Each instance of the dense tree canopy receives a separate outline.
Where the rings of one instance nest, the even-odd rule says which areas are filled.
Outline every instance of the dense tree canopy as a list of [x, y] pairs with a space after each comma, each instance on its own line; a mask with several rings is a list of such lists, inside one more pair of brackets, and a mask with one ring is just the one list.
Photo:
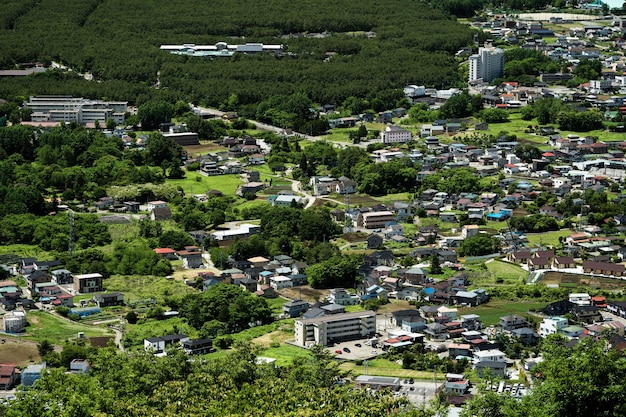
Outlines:
[[410, 409], [405, 398], [396, 398], [389, 392], [382, 392], [375, 395], [365, 391], [355, 390], [347, 384], [337, 384], [345, 377], [329, 354], [318, 348], [312, 349], [312, 355], [297, 359], [292, 366], [274, 369], [269, 365], [255, 363], [258, 352], [253, 346], [243, 346], [223, 356], [204, 361], [190, 361], [182, 351], [171, 351], [167, 357], [160, 358], [147, 353], [122, 354], [110, 348], [102, 349], [88, 357], [94, 369], [88, 374], [69, 374], [60, 369], [52, 369], [30, 390], [18, 393], [18, 398], [8, 407], [0, 406], [0, 412], [7, 417], [29, 417], [52, 416], [61, 417], [104, 416], [137, 417], [144, 416], [163, 417], [176, 415], [181, 417], [204, 416], [224, 417], [237, 415], [266, 416], [320, 417], [331, 415], [347, 417], [368, 417], [401, 416], [426, 417], [433, 413]]
[[[451, 19], [448, 13], [433, 9], [426, 3], [411, 4], [398, 0], [382, 5], [374, 1], [337, 4], [328, 0], [306, 1], [295, 8], [285, 0], [269, 4], [241, 0], [225, 3], [208, 3], [197, 0], [185, 0], [177, 5], [142, 1], [131, 4], [121, 0], [40, 0], [4, 3], [0, 30], [0, 68], [10, 68], [22, 62], [58, 62], [74, 69], [73, 73], [38, 74], [22, 79], [0, 79], [0, 97], [34, 94], [71, 94], [79, 96], [128, 100], [137, 105], [166, 98], [172, 104], [179, 100], [256, 113], [253, 105], [274, 96], [288, 96], [301, 92], [314, 102], [340, 104], [349, 97], [378, 100], [390, 109], [401, 97], [401, 86], [417, 82], [433, 86], [460, 82], [453, 53], [472, 41], [471, 29]], [[243, 42], [284, 43], [285, 56], [257, 55], [239, 55], [233, 58], [209, 58], [173, 55], [159, 49], [160, 44], [214, 44], [220, 41]], [[289, 37], [290, 33], [329, 33], [328, 37]], [[88, 82], [77, 73], [90, 72], [99, 82]], [[364, 36], [367, 31], [375, 32], [375, 37]], [[327, 51], [337, 53], [327, 60]], [[49, 42], [38, 42], [44, 35]], [[194, 13], [179, 13], [182, 8]], [[157, 84], [161, 89], [150, 89]]]
[[257, 324], [268, 324], [272, 319], [271, 312], [265, 299], [243, 290], [238, 286], [225, 284], [218, 284], [201, 293], [188, 295], [181, 301], [180, 312], [181, 316], [186, 318], [191, 326], [200, 329], [207, 321], [216, 320], [225, 324], [228, 332], [237, 332]]

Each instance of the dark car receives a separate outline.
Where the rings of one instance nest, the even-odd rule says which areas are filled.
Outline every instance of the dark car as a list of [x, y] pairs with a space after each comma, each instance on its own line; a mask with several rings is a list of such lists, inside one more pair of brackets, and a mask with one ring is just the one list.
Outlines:
[[344, 347], [343, 350], [344, 352], [349, 353], [350, 353], [350, 349], [346, 347]]
[[356, 347], [360, 347], [363, 346], [359, 343], [356, 343], [355, 345]]

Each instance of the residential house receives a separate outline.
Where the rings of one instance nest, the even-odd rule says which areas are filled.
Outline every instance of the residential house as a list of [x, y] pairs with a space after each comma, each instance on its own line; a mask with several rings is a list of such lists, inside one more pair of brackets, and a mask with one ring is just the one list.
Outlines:
[[530, 328], [526, 327], [515, 329], [511, 331], [512, 336], [516, 338], [524, 345], [530, 346], [537, 344], [540, 338], [539, 334]]
[[507, 365], [506, 362], [494, 361], [489, 361], [485, 361], [481, 361], [474, 364], [474, 368], [480, 378], [483, 374], [487, 368], [489, 371], [489, 375], [493, 377], [497, 377], [504, 378], [506, 375], [506, 369]]
[[360, 304], [360, 298], [356, 294], [352, 294], [348, 292], [342, 288], [334, 288], [336, 289], [331, 289], [327, 300], [332, 303], [344, 306], [355, 305]]
[[60, 285], [63, 284], [69, 284], [73, 283], [73, 278], [71, 272], [65, 269], [59, 269], [57, 270], [51, 272], [51, 273], [53, 281]]
[[479, 226], [477, 225], [466, 225], [462, 227], [461, 234], [462, 239], [466, 239], [476, 235], [479, 233]]
[[539, 333], [541, 337], [545, 337], [552, 334], [560, 333], [562, 329], [568, 326], [568, 321], [565, 317], [549, 317], [545, 318], [540, 324]]
[[626, 318], [626, 302], [620, 301], [609, 301], [607, 304], [607, 311], [611, 313], [619, 316], [623, 318]]
[[463, 375], [459, 374], [455, 374], [447, 373], [446, 376], [446, 381], [444, 385], [444, 390], [445, 394], [455, 396], [459, 396], [463, 395], [467, 393], [471, 385], [469, 380], [465, 379]]
[[449, 343], [447, 347], [449, 353], [449, 357], [452, 359], [456, 358], [459, 356], [471, 358], [473, 357], [473, 350], [470, 344]]
[[602, 316], [597, 306], [593, 305], [575, 305], [571, 311], [572, 317], [575, 322], [589, 324], [603, 320]]
[[246, 277], [239, 280], [239, 286], [244, 290], [253, 293], [257, 290], [258, 283], [256, 280], [249, 278]]
[[203, 262], [202, 253], [199, 247], [195, 246], [186, 246], [184, 250], [177, 252], [177, 257], [183, 261], [183, 267], [189, 269], [198, 268], [203, 266]]
[[94, 294], [93, 299], [99, 307], [115, 306], [120, 305], [124, 305], [124, 294], [120, 292], [113, 292], [109, 293], [102, 293]]
[[47, 368], [45, 362], [40, 364], [32, 364], [26, 367], [21, 373], [21, 377], [22, 385], [28, 387], [32, 387], [36, 381], [42, 377], [42, 373]]
[[453, 297], [457, 304], [472, 306], [476, 306], [484, 303], [489, 300], [489, 294], [483, 289], [478, 289], [470, 291], [458, 291]]
[[445, 340], [449, 337], [446, 326], [440, 323], [435, 322], [433, 323], [428, 323], [425, 328], [424, 333], [432, 340], [437, 341], [441, 341]]
[[19, 374], [16, 365], [12, 364], [6, 364], [0, 363], [0, 390], [11, 390], [18, 380]]
[[501, 351], [497, 349], [492, 349], [488, 350], [484, 350], [473, 352], [473, 359], [474, 363], [477, 363], [485, 361], [498, 362], [506, 362], [507, 360], [506, 354]]
[[299, 317], [303, 313], [307, 311], [310, 307], [310, 304], [308, 302], [298, 299], [296, 299], [283, 304], [283, 313], [286, 317], [293, 318]]
[[583, 260], [583, 269], [585, 273], [589, 273], [620, 277], [626, 275], [625, 266], [622, 264], [615, 264], [607, 262], [600, 262], [588, 260]]
[[147, 351], [151, 351], [155, 353], [160, 353], [164, 352], [167, 347], [173, 346], [177, 346], [186, 341], [189, 340], [189, 337], [183, 334], [173, 334], [169, 335], [144, 339], [144, 349]]
[[270, 278], [270, 283], [269, 285], [278, 291], [279, 290], [293, 287], [293, 285], [292, 280], [285, 276], [275, 276]]
[[75, 275], [74, 278], [73, 288], [75, 293], [92, 293], [101, 292], [103, 289], [102, 283], [103, 281], [103, 276], [99, 273], [93, 273], [89, 274]]
[[367, 244], [366, 248], [369, 249], [376, 249], [380, 248], [383, 244], [383, 237], [378, 234], [374, 233], [370, 235], [366, 238]]
[[585, 293], [571, 293], [569, 296], [569, 301], [574, 304], [578, 306], [587, 306], [591, 305], [591, 297], [589, 294]]
[[57, 296], [56, 295], [56, 299], [52, 301], [53, 306], [58, 307], [65, 307], [70, 308], [74, 307], [73, 296], [69, 294], [62, 294]]
[[521, 328], [525, 327], [529, 327], [528, 321], [524, 318], [520, 316], [516, 315], [509, 315], [507, 316], [500, 317], [499, 324], [500, 328], [505, 331], [510, 331]]
[[169, 220], [172, 216], [171, 208], [167, 207], [158, 207], [160, 208], [155, 208], [152, 210], [150, 210], [150, 219], [153, 221]]
[[191, 339], [185, 340], [180, 342], [183, 350], [186, 354], [190, 355], [194, 355], [205, 354], [213, 352], [213, 339], [207, 338], [202, 338], [198, 339]]
[[83, 359], [72, 359], [70, 363], [70, 372], [76, 374], [84, 374], [90, 371], [91, 367], [90, 363], [87, 360]]
[[402, 277], [406, 282], [412, 285], [420, 285], [424, 283], [426, 278], [426, 274], [423, 269], [416, 267], [408, 268], [404, 273]]

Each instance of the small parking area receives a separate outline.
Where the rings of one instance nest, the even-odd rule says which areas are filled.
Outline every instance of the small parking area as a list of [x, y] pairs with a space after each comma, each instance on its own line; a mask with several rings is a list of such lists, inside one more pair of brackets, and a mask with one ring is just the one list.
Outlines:
[[327, 347], [330, 352], [339, 358], [347, 360], [361, 360], [370, 359], [384, 353], [384, 351], [379, 347], [374, 347], [365, 344], [369, 341], [366, 339], [360, 340], [336, 343], [332, 346]]

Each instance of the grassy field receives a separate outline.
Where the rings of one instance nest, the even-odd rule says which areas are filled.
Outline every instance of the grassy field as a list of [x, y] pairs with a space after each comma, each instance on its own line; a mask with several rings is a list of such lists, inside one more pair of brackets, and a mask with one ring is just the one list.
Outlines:
[[514, 302], [503, 300], [493, 300], [485, 304], [475, 307], [459, 309], [459, 315], [468, 314], [476, 314], [480, 316], [484, 326], [489, 326], [498, 323], [500, 317], [512, 314], [528, 317], [528, 311], [531, 309], [545, 308], [546, 302], [528, 302], [522, 301], [518, 302]]
[[12, 254], [18, 257], [32, 257], [36, 258], [40, 260], [51, 260], [54, 258], [49, 252], [41, 250], [38, 246], [34, 245], [18, 244], [14, 244], [10, 245], [0, 245], [0, 254]]
[[472, 286], [477, 287], [488, 285], [490, 286], [499, 284], [502, 285], [512, 285], [525, 283], [528, 276], [528, 271], [524, 270], [518, 265], [494, 259], [484, 264], [487, 269], [488, 270], [476, 271], [476, 269], [472, 275]]
[[192, 338], [197, 338], [198, 334], [196, 330], [186, 323], [185, 319], [177, 317], [163, 320], [150, 319], [148, 320], [140, 320], [135, 324], [127, 324], [125, 328], [125, 334], [124, 341], [128, 347], [135, 347], [139, 349], [143, 348], [142, 341], [146, 338], [166, 335], [180, 332]]
[[[386, 376], [404, 378], [411, 378], [419, 380], [433, 380], [434, 376], [433, 372], [427, 371], [420, 371], [407, 369], [403, 369], [400, 364], [383, 359], [367, 360], [367, 374], [369, 375]], [[365, 374], [365, 369], [363, 365], [357, 365], [353, 362], [343, 362], [340, 366], [341, 369], [345, 371], [349, 371], [354, 375], [360, 375]], [[445, 374], [441, 373], [437, 373], [437, 380], [445, 380]]]
[[186, 195], [205, 194], [207, 190], [215, 189], [220, 191], [226, 195], [234, 195], [239, 185], [243, 183], [240, 176], [238, 174], [234, 174], [211, 176], [207, 176], [194, 172], [186, 172], [186, 177], [182, 179], [167, 179], [166, 183], [181, 187]]
[[60, 343], [65, 340], [77, 337], [78, 332], [84, 332], [86, 337], [104, 336], [113, 334], [110, 330], [92, 326], [88, 326], [74, 322], [71, 322], [43, 311], [31, 311], [26, 315], [29, 325], [23, 338], [30, 340], [40, 341], [44, 339], [48, 339], [55, 343]]
[[197, 291], [182, 282], [177, 280], [151, 276], [112, 276], [104, 280], [104, 285], [107, 291], [119, 291], [124, 293], [126, 303], [135, 302], [139, 300], [151, 298], [155, 299], [159, 303], [163, 303], [166, 297], [181, 297], [187, 294], [196, 292]]
[[559, 238], [562, 237], [564, 238], [570, 235], [572, 231], [568, 229], [567, 230], [563, 230], [541, 233], [527, 234], [528, 242], [536, 246], [559, 246]]

